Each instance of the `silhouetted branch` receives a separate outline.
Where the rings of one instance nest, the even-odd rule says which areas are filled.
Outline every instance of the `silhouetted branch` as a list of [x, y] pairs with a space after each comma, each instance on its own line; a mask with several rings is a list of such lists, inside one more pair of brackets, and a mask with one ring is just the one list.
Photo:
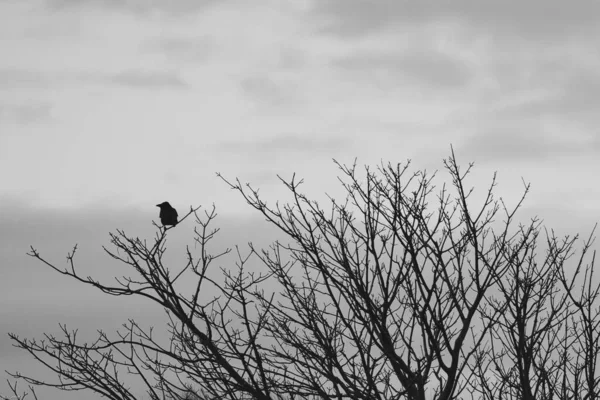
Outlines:
[[[435, 188], [436, 173], [410, 172], [409, 164], [382, 164], [359, 175], [356, 165], [337, 165], [346, 195], [342, 201], [331, 198], [325, 208], [302, 192], [302, 179], [280, 179], [291, 196], [291, 203], [269, 205], [252, 186], [220, 178], [285, 235], [288, 242], [274, 242], [267, 250], [251, 246], [247, 255], [236, 248], [213, 253], [207, 248], [219, 230], [211, 227], [217, 215], [214, 207], [200, 215], [194, 207], [180, 222], [195, 214], [194, 247], [186, 247], [186, 263], [178, 269], [164, 264], [168, 228], [159, 227], [153, 242], [128, 236], [121, 229], [112, 235], [107, 255], [128, 267], [133, 276], [120, 276], [111, 285], [78, 274], [74, 259], [77, 246], [68, 256], [68, 268], [60, 269], [44, 259], [32, 246], [30, 255], [56, 271], [113, 296], [142, 296], [166, 310], [168, 341], [163, 342], [131, 320], [112, 336], [99, 330], [95, 341], [81, 345], [76, 332], [61, 326], [64, 339], [46, 334], [41, 342], [11, 335], [12, 340], [58, 376], [58, 382], [47, 382], [17, 373], [12, 375], [34, 385], [52, 386], [65, 390], [91, 390], [109, 399], [134, 399], [123, 377], [139, 379], [152, 399], [285, 399], [499, 399], [590, 399], [597, 398], [599, 379], [595, 363], [600, 352], [599, 283], [593, 279], [593, 261], [584, 264], [593, 241], [590, 235], [572, 274], [569, 270], [577, 238], [556, 239], [554, 233], [544, 232], [537, 218], [524, 225], [516, 224], [516, 215], [530, 189], [524, 182], [523, 193], [513, 208], [495, 196], [496, 174], [476, 202], [477, 192], [467, 184], [473, 164], [462, 171], [453, 154], [443, 163], [452, 183]], [[216, 260], [230, 254], [236, 257], [229, 267], [211, 268]], [[253, 272], [252, 261], [263, 266], [263, 273]]]

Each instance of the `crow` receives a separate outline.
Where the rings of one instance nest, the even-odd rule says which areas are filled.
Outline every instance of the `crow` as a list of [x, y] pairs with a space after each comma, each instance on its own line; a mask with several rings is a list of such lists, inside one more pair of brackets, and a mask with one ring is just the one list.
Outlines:
[[168, 202], [164, 202], [156, 206], [160, 208], [160, 212], [159, 216], [162, 224], [164, 226], [170, 225], [175, 226], [178, 222], [178, 215], [176, 210]]

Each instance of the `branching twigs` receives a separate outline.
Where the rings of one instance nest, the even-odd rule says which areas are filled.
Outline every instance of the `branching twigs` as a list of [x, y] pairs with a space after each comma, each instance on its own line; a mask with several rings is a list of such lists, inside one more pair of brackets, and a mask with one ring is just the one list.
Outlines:
[[0, 400], [38, 400], [38, 397], [35, 391], [35, 387], [32, 385], [28, 385], [29, 392], [20, 392], [18, 389], [18, 382], [12, 382], [9, 380], [7, 380], [10, 392], [12, 393], [12, 396], [8, 397], [0, 394]]
[[[528, 184], [513, 209], [495, 196], [496, 174], [484, 191], [480, 206], [473, 205], [475, 191], [467, 184], [472, 165], [461, 171], [453, 153], [444, 164], [452, 183], [435, 190], [436, 173], [410, 172], [409, 165], [384, 164], [360, 177], [355, 165], [338, 165], [346, 195], [342, 202], [332, 198], [324, 208], [301, 191], [302, 179], [281, 180], [293, 199], [289, 204], [268, 204], [252, 186], [222, 179], [286, 236], [287, 241], [275, 242], [267, 251], [253, 247], [244, 255], [236, 245], [236, 262], [212, 269], [216, 261], [232, 252], [230, 248], [212, 254], [208, 247], [219, 230], [211, 228], [216, 216], [215, 207], [201, 215], [192, 207], [179, 223], [193, 213], [196, 218], [195, 245], [186, 247], [186, 263], [178, 269], [164, 265], [167, 228], [159, 227], [152, 245], [119, 231], [111, 236], [112, 249], [105, 249], [112, 258], [130, 267], [137, 277], [120, 277], [115, 286], [79, 276], [74, 261], [75, 247], [68, 257], [69, 268], [58, 269], [32, 248], [30, 255], [62, 274], [114, 296], [142, 296], [155, 302], [167, 311], [169, 340], [166, 344], [131, 320], [113, 338], [101, 331], [92, 345], [80, 344], [76, 332], [63, 329], [64, 341], [48, 335], [43, 343], [12, 336], [14, 342], [59, 376], [58, 383], [43, 382], [17, 374], [31, 384], [53, 386], [66, 390], [90, 389], [108, 398], [127, 399], [133, 395], [121, 377], [138, 377], [151, 399], [190, 399], [190, 388], [210, 399], [376, 399], [380, 400], [523, 399], [594, 399], [600, 384], [596, 361], [600, 353], [600, 285], [594, 278], [592, 264], [583, 263], [592, 243], [591, 235], [572, 274], [566, 268], [574, 253], [575, 238], [560, 240], [546, 232], [546, 241], [541, 240], [541, 224], [537, 219], [516, 227], [516, 214], [529, 190]], [[256, 273], [253, 262], [263, 266], [263, 273]], [[541, 243], [548, 247], [544, 254], [538, 253]]]

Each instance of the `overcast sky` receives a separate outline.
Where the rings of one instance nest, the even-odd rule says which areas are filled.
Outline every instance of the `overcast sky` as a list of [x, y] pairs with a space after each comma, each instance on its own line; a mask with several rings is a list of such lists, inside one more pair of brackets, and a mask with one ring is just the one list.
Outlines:
[[[413, 160], [414, 168], [441, 169], [452, 144], [461, 163], [475, 162], [474, 185], [489, 181], [494, 170], [499, 172], [498, 194], [516, 201], [522, 178], [532, 183], [532, 193], [524, 207], [524, 217], [537, 214], [559, 233], [588, 233], [600, 217], [600, 112], [600, 1], [529, 0], [520, 1], [282, 0], [237, 1], [229, 0], [0, 0], [0, 369], [27, 370], [33, 363], [9, 348], [8, 330], [38, 337], [64, 319], [89, 328], [121, 323], [131, 314], [48, 271], [24, 255], [31, 243], [61, 264], [72, 244], [80, 243], [82, 268], [94, 273], [108, 261], [101, 253], [109, 232], [121, 227], [135, 236], [153, 237], [151, 219], [158, 217], [155, 204], [167, 200], [181, 211], [192, 205], [217, 205], [224, 228], [222, 245], [273, 238], [257, 216], [215, 176], [216, 172], [254, 184], [268, 200], [277, 200], [282, 192], [276, 176], [290, 177], [293, 172], [306, 179], [306, 192], [318, 199], [325, 191], [335, 194], [337, 170], [331, 159], [360, 165]], [[190, 242], [191, 220], [189, 226], [173, 233], [174, 243]]]

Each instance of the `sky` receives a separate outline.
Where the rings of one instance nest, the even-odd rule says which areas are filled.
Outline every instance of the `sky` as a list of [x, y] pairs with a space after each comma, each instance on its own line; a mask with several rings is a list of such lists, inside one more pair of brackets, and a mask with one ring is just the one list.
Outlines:
[[[92, 329], [97, 325], [118, 325], [134, 312], [151, 321], [156, 312], [145, 304], [126, 309], [59, 276], [25, 255], [30, 244], [61, 264], [74, 243], [79, 243], [82, 269], [109, 275], [101, 246], [108, 244], [108, 233], [120, 227], [136, 236], [153, 237], [158, 203], [167, 200], [181, 212], [192, 206], [217, 207], [222, 232], [218, 244], [229, 247], [252, 240], [267, 244], [277, 235], [215, 173], [253, 184], [271, 203], [286, 196], [277, 175], [288, 178], [294, 173], [306, 180], [304, 191], [316, 200], [341, 193], [333, 159], [348, 165], [356, 159], [359, 166], [410, 160], [416, 169], [441, 170], [452, 146], [461, 164], [475, 163], [474, 187], [489, 182], [495, 170], [499, 175], [498, 195], [516, 202], [524, 180], [533, 185], [523, 209], [523, 220], [537, 214], [559, 234], [589, 233], [600, 217], [600, 191], [596, 174], [600, 169], [600, 83], [600, 2], [589, 0], [468, 1], [336, 0], [260, 0], [251, 2], [234, 0], [0, 0], [0, 311], [0, 370], [34, 370], [35, 364], [10, 346], [7, 331], [40, 337], [41, 332], [56, 331], [59, 320]], [[175, 250], [191, 240], [192, 220], [187, 227], [171, 232]], [[63, 394], [48, 394], [48, 400], [63, 398]]]

